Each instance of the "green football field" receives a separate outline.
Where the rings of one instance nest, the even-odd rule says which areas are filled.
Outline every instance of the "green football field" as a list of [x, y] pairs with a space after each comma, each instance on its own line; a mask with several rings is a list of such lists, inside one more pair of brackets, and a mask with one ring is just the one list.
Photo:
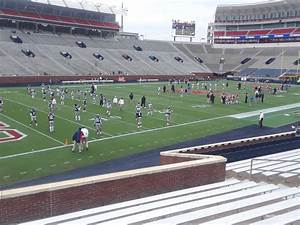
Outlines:
[[[276, 127], [300, 120], [300, 87], [290, 87], [287, 92], [279, 93], [275, 96], [266, 93], [264, 103], [256, 102], [244, 104], [244, 92], [253, 93], [253, 83], [249, 83], [238, 92], [236, 82], [229, 82], [229, 87], [222, 90], [224, 81], [211, 82], [208, 87], [217, 88], [218, 93], [223, 92], [240, 95], [239, 104], [223, 105], [218, 94], [214, 105], [208, 104], [206, 94], [184, 94], [181, 98], [180, 94], [166, 93], [157, 94], [157, 88], [165, 85], [170, 89], [169, 83], [129, 84], [110, 84], [97, 86], [97, 95], [101, 93], [111, 100], [115, 96], [125, 98], [125, 108], [121, 111], [114, 105], [111, 118], [106, 115], [106, 108], [99, 107], [99, 101], [94, 105], [90, 96], [88, 98], [88, 107], [87, 112], [81, 112], [81, 122], [75, 121], [73, 107], [75, 103], [82, 105], [82, 100], [72, 100], [70, 96], [71, 89], [90, 92], [90, 86], [86, 85], [78, 86], [63, 86], [68, 89], [68, 94], [65, 100], [65, 105], [60, 105], [60, 100], [57, 96], [57, 108], [55, 116], [55, 133], [49, 133], [47, 115], [49, 110], [48, 103], [43, 101], [41, 87], [34, 87], [37, 93], [34, 99], [29, 96], [26, 88], [0, 88], [0, 96], [4, 101], [3, 111], [0, 115], [0, 187], [6, 185], [28, 180], [99, 163], [153, 149], [228, 131], [253, 124], [257, 124], [259, 110], [272, 109], [265, 116], [265, 126]], [[71, 153], [71, 137], [78, 127], [85, 127], [89, 129], [89, 151]], [[143, 95], [153, 104], [154, 112], [153, 116], [147, 116], [147, 109], [143, 109], [143, 128], [137, 129], [135, 118], [135, 107]], [[93, 125], [94, 116], [99, 113], [104, 119], [103, 135], [97, 135]], [[30, 119], [29, 110], [34, 107], [37, 111], [38, 126], [29, 126]], [[168, 127], [165, 122], [164, 110], [169, 106], [174, 110], [171, 117], [171, 123]], [[20, 140], [6, 142], [12, 135], [6, 130], [15, 130], [24, 136]], [[134, 95], [134, 99], [131, 103], [128, 96], [131, 91]], [[240, 118], [239, 113], [252, 112]], [[203, 91], [203, 86], [199, 84], [199, 90]], [[194, 91], [198, 90], [195, 84]]]

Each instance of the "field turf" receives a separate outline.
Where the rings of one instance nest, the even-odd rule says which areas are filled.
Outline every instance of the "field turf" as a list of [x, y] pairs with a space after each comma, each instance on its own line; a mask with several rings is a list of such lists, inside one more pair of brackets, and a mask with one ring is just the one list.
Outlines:
[[[41, 87], [35, 87], [37, 94], [34, 100], [28, 95], [26, 88], [0, 88], [0, 96], [4, 101], [4, 111], [0, 115], [0, 122], [7, 124], [10, 129], [16, 129], [27, 136], [20, 141], [0, 143], [0, 187], [11, 184], [95, 164], [149, 150], [185, 141], [199, 138], [254, 124], [258, 123], [258, 116], [250, 116], [239, 120], [231, 116], [240, 113], [266, 109], [278, 106], [283, 106], [295, 103], [300, 103], [300, 87], [292, 87], [286, 92], [280, 93], [276, 96], [266, 94], [264, 103], [257, 103], [247, 104], [243, 103], [245, 91], [252, 95], [253, 82], [248, 84], [238, 92], [236, 82], [230, 82], [229, 87], [223, 90], [227, 93], [239, 93], [241, 104], [225, 105], [221, 104], [220, 97], [216, 96], [216, 104], [208, 105], [206, 95], [192, 94], [186, 94], [182, 97], [178, 94], [168, 93], [157, 95], [157, 88], [165, 85], [169, 88], [168, 83], [98, 85], [97, 94], [101, 93], [111, 99], [116, 96], [125, 98], [125, 106], [122, 112], [113, 105], [112, 118], [105, 115], [106, 109], [99, 106], [98, 99], [96, 105], [92, 104], [92, 100], [89, 96], [87, 112], [81, 112], [81, 122], [74, 121], [73, 104], [78, 103], [82, 105], [82, 101], [70, 99], [71, 90], [91, 91], [88, 85], [76, 86], [65, 86], [69, 92], [64, 105], [60, 105], [60, 99], [57, 97], [58, 107], [56, 113], [54, 133], [49, 133], [47, 120], [48, 106], [42, 99]], [[291, 109], [272, 112], [265, 115], [265, 125], [275, 127], [291, 123], [300, 120], [300, 107], [295, 107]], [[71, 138], [75, 130], [81, 127], [87, 127], [90, 132], [90, 143], [89, 150], [81, 153], [71, 153]], [[135, 104], [140, 101], [142, 94], [146, 96], [147, 102], [151, 102], [155, 111], [153, 116], [147, 116], [147, 109], [143, 109], [143, 127], [139, 129], [136, 127], [135, 114]], [[96, 135], [93, 124], [93, 118], [99, 112], [105, 119], [103, 129], [104, 133], [100, 136]], [[172, 122], [170, 126], [166, 126], [163, 110], [170, 105], [174, 110], [172, 117]], [[34, 107], [37, 111], [38, 126], [29, 126], [30, 119], [28, 111]], [[8, 136], [4, 131], [0, 128], [0, 140]], [[128, 96], [131, 91], [134, 95], [134, 101], [130, 102]], [[222, 89], [224, 81], [218, 81], [218, 89]], [[213, 88], [215, 83], [211, 82]], [[201, 84], [199, 89], [203, 90]]]

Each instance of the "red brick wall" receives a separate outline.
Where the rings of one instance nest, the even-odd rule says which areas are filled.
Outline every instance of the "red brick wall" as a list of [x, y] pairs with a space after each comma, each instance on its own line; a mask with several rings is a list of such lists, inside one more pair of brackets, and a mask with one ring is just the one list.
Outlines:
[[208, 165], [200, 165], [176, 170], [152, 173], [108, 181], [57, 190], [50, 192], [45, 192], [0, 200], [0, 224], [7, 224], [23, 222], [76, 211], [104, 205], [148, 196], [191, 187], [222, 181], [225, 179], [225, 162]]

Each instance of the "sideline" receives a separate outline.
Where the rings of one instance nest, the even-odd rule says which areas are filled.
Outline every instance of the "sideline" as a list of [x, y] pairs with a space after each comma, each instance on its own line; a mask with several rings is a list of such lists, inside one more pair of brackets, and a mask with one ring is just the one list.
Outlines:
[[232, 118], [241, 119], [248, 118], [254, 116], [258, 116], [260, 112], [263, 112], [264, 114], [276, 112], [286, 110], [300, 107], [300, 103], [294, 103], [296, 104], [292, 104], [281, 106], [275, 107], [263, 109], [249, 112], [236, 114], [232, 115], [230, 115], [228, 116]]

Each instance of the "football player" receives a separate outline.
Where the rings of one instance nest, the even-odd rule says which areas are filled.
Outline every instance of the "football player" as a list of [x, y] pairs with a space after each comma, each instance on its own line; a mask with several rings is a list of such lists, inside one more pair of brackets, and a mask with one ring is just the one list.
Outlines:
[[71, 90], [71, 99], [74, 100], [74, 92], [75, 91]]
[[92, 94], [93, 104], [96, 104], [96, 97], [97, 97], [96, 93], [94, 93]]
[[37, 113], [35, 109], [33, 107], [30, 111], [30, 118], [31, 122], [30, 120], [30, 125], [31, 127], [34, 122], [36, 127], [38, 125], [37, 122]]
[[49, 112], [48, 117], [49, 129], [50, 133], [54, 132], [54, 119], [55, 117], [53, 112]]
[[118, 104], [118, 98], [115, 96], [113, 99], [113, 104], [116, 105]]
[[3, 107], [4, 103], [2, 98], [0, 96], [0, 113], [3, 112]]
[[142, 126], [142, 112], [141, 108], [142, 109], [140, 105], [141, 104], [137, 104], [136, 109], [136, 118], [137, 128], [141, 128]]
[[61, 105], [64, 105], [65, 96], [65, 92], [62, 92], [60, 97], [61, 103]]
[[77, 145], [79, 149], [79, 152], [81, 152], [80, 140], [81, 138], [81, 128], [80, 128], [76, 130], [72, 137], [73, 143], [72, 152], [74, 152], [76, 148]]
[[171, 114], [173, 111], [170, 106], [168, 107], [167, 108], [165, 111], [166, 125], [169, 126], [171, 121]]
[[122, 111], [125, 103], [124, 98], [121, 97], [119, 100], [118, 104], [119, 106], [119, 110]]
[[80, 146], [79, 151], [80, 153], [83, 149], [88, 150], [88, 140], [89, 132], [87, 128], [83, 128], [81, 129], [80, 140]]
[[148, 115], [152, 116], [153, 114], [153, 107], [152, 103], [148, 103], [148, 109], [147, 116], [150, 116]]
[[75, 120], [76, 121], [80, 121], [80, 113], [81, 107], [79, 105], [75, 104], [74, 106]]
[[107, 110], [107, 112], [106, 112], [109, 117], [111, 115], [112, 105], [109, 99], [106, 104]]
[[86, 112], [87, 110], [87, 99], [88, 98], [84, 97], [83, 104], [83, 112]]
[[99, 114], [97, 114], [94, 121], [94, 125], [96, 129], [96, 133], [97, 135], [101, 135], [102, 133], [102, 128], [103, 124], [102, 119]]

